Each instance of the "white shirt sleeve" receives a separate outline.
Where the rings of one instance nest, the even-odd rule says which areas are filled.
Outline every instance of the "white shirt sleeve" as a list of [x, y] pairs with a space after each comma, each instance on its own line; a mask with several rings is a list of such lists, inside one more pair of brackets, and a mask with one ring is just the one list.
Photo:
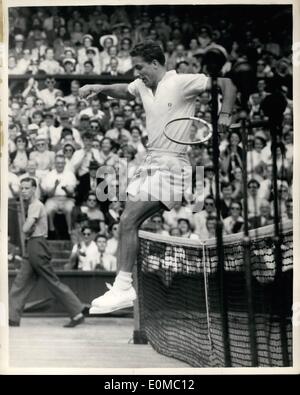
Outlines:
[[191, 99], [197, 96], [204, 91], [205, 91], [208, 85], [209, 77], [208, 77], [204, 74], [180, 74], [178, 76], [180, 83], [181, 90], [185, 97]]
[[127, 88], [130, 94], [136, 97], [140, 96], [139, 87], [139, 85], [141, 81], [139, 79], [135, 79], [134, 81], [128, 84], [128, 88]]

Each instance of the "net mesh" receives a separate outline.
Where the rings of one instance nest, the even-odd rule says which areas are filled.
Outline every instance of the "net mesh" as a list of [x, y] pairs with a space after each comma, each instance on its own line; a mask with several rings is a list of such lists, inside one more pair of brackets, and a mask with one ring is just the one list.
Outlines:
[[[199, 242], [180, 238], [157, 235], [152, 233], [139, 231], [140, 245], [138, 257], [138, 272], [140, 325], [154, 349], [162, 354], [182, 360], [194, 367], [225, 367], [219, 280], [218, 261], [215, 240], [208, 240], [204, 245]], [[258, 366], [283, 366], [283, 356], [280, 326], [281, 321], [287, 338], [289, 364], [292, 365], [292, 294], [293, 236], [292, 227], [289, 222], [283, 229], [283, 239], [281, 244], [282, 270], [276, 271], [275, 258], [274, 230], [272, 225], [250, 232], [250, 248], [255, 334], [258, 358]], [[224, 236], [224, 282], [226, 289], [227, 312], [231, 366], [247, 367], [251, 366], [250, 331], [248, 312], [246, 280], [244, 268], [244, 248], [242, 244], [243, 234]]]

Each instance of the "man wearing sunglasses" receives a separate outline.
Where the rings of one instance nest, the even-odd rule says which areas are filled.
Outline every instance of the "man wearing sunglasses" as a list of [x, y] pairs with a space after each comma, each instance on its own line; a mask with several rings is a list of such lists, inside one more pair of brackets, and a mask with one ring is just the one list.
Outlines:
[[55, 106], [57, 98], [57, 94], [59, 90], [55, 88], [56, 84], [56, 80], [52, 77], [47, 77], [44, 82], [45, 88], [40, 90], [38, 88], [37, 84], [33, 84], [33, 88], [38, 98], [37, 102], [36, 100], [36, 104], [37, 106], [40, 99], [44, 102], [46, 109], [48, 109], [54, 106]]

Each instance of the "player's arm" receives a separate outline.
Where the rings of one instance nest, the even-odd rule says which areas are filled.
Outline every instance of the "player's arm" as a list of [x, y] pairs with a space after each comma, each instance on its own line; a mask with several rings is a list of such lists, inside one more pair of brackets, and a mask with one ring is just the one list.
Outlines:
[[23, 232], [24, 232], [26, 236], [28, 236], [33, 232], [35, 228], [36, 218], [30, 217], [28, 217], [25, 221], [23, 225]]
[[[231, 79], [227, 78], [220, 77], [217, 79], [217, 83], [221, 90], [223, 98], [222, 103], [221, 111], [220, 111], [218, 123], [221, 128], [226, 129], [230, 126], [231, 122], [231, 116], [233, 108], [235, 103], [237, 90]], [[212, 81], [210, 77], [209, 79], [207, 89], [211, 89]]]
[[128, 84], [124, 83], [119, 83], [121, 84], [110, 84], [106, 85], [102, 84], [96, 84], [90, 85], [92, 84], [85, 85], [79, 89], [79, 93], [80, 97], [84, 98], [84, 97], [88, 99], [89, 98], [100, 93], [117, 99], [125, 99], [130, 100], [134, 99], [134, 96], [129, 93], [128, 88]]

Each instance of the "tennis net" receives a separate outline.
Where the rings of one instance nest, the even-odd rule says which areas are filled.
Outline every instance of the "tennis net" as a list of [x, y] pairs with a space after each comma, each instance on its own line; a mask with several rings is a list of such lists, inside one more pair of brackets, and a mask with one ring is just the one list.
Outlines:
[[[145, 333], [148, 341], [157, 352], [185, 361], [193, 367], [225, 367], [224, 344], [221, 307], [216, 239], [207, 240], [203, 245], [200, 241], [159, 235], [149, 232], [139, 231], [140, 242], [137, 269], [139, 296], [140, 329]], [[283, 357], [282, 330], [286, 340], [286, 352], [288, 356], [288, 366], [292, 365], [292, 326], [293, 238], [292, 223], [284, 223], [282, 231], [283, 238], [281, 244], [282, 270], [276, 270], [275, 259], [274, 226], [267, 226], [249, 232], [250, 240], [251, 274], [254, 320], [254, 336], [256, 345], [258, 366], [283, 366]], [[224, 245], [224, 282], [226, 286], [228, 333], [231, 366], [247, 367], [251, 366], [251, 353], [249, 315], [244, 260], [243, 233], [223, 237]]]

